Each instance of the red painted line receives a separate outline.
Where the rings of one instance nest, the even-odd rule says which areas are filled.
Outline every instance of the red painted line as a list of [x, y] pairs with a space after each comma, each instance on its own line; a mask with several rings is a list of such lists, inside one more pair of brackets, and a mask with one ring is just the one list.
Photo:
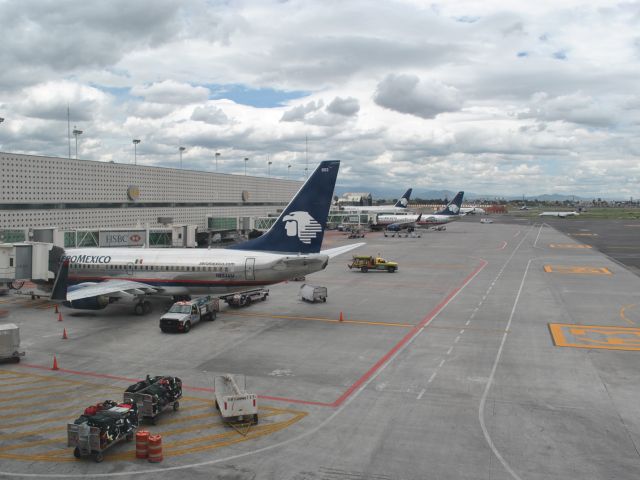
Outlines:
[[331, 406], [338, 407], [343, 403], [375, 373], [400, 349], [404, 346], [435, 318], [435, 317], [464, 286], [480, 271], [489, 263], [483, 260], [482, 263], [477, 267], [465, 278], [461, 284], [453, 290], [418, 324], [408, 333], [390, 350], [382, 357], [363, 375], [346, 390]]
[[[398, 342], [386, 353], [366, 372], [347, 389], [338, 399], [331, 403], [263, 395], [259, 395], [259, 398], [272, 401], [327, 407], [339, 407], [359, 388], [368, 380], [402, 348], [436, 317], [447, 305], [455, 295], [471, 281], [489, 262], [482, 260], [481, 264], [477, 267], [433, 309]], [[81, 371], [59, 368], [59, 372], [77, 375], [131, 382], [135, 383], [143, 379], [137, 379], [93, 372]], [[194, 387], [183, 385], [183, 389], [188, 390], [213, 393], [214, 389], [205, 387]], [[51, 371], [51, 367], [45, 366], [21, 363], [17, 366], [28, 368]]]
[[[70, 369], [59, 368], [57, 372], [97, 378], [105, 378], [113, 380], [123, 381], [135, 383], [144, 379], [118, 376], [107, 374], [102, 374], [94, 372], [71, 370]], [[302, 400], [290, 398], [259, 395], [259, 398], [275, 401], [290, 403], [324, 406], [332, 406], [332, 403], [327, 403]], [[198, 391], [202, 392], [213, 393], [215, 389], [207, 387], [198, 387], [183, 385], [184, 390]], [[26, 364], [22, 362], [17, 366], [35, 369], [51, 371], [50, 367], [40, 365]]]
[[501, 247], [497, 247], [499, 248], [497, 249], [504, 250], [507, 245], [507, 243], [508, 242], [504, 241], [503, 240], [502, 245]]

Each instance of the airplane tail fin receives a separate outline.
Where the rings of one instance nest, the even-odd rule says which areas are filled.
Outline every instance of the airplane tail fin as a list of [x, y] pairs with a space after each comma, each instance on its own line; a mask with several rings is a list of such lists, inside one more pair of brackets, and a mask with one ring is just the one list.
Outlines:
[[406, 208], [408, 205], [412, 191], [412, 188], [409, 188], [399, 200], [395, 203], [394, 207], [399, 208]]
[[448, 203], [445, 208], [437, 213], [443, 215], [459, 215], [463, 197], [464, 195], [464, 191], [459, 191], [456, 195], [453, 200]]
[[335, 185], [340, 163], [336, 160], [321, 162], [280, 215], [271, 228], [260, 237], [229, 247], [230, 249], [296, 253], [306, 254], [319, 252], [322, 242]]

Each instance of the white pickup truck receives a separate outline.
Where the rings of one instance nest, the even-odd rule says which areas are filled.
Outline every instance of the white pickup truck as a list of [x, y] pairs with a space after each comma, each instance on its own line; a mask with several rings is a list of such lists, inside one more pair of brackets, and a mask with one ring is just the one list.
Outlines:
[[211, 298], [209, 295], [188, 301], [181, 301], [174, 303], [170, 309], [160, 319], [159, 328], [164, 332], [175, 331], [177, 332], [188, 333], [194, 324], [203, 320], [212, 321], [216, 319], [216, 313], [219, 309], [219, 303], [217, 298]]

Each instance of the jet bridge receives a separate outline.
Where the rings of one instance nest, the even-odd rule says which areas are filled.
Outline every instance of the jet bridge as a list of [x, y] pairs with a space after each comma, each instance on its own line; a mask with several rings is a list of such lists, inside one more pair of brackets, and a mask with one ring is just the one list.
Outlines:
[[38, 242], [21, 242], [19, 243], [6, 243], [0, 244], [0, 283], [6, 283], [11, 289], [14, 281], [30, 280], [36, 283], [46, 283], [54, 278], [62, 255], [64, 254], [64, 249], [57, 247], [52, 243]]

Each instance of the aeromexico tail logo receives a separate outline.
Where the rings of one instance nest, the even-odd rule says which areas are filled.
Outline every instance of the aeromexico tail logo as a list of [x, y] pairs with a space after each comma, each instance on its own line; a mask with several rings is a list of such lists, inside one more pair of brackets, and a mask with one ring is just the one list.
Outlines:
[[317, 234], [322, 231], [322, 227], [308, 212], [300, 211], [296, 211], [287, 215], [282, 219], [285, 223], [285, 228], [287, 235], [291, 237], [296, 236], [298, 237], [300, 241], [306, 244], [310, 244], [312, 240], [316, 238]]
[[449, 210], [455, 214], [457, 214], [459, 212], [459, 208], [456, 204], [453, 204], [449, 205]]
[[406, 208], [408, 204], [408, 201], [406, 197], [404, 197], [400, 199], [400, 204], [401, 206]]

